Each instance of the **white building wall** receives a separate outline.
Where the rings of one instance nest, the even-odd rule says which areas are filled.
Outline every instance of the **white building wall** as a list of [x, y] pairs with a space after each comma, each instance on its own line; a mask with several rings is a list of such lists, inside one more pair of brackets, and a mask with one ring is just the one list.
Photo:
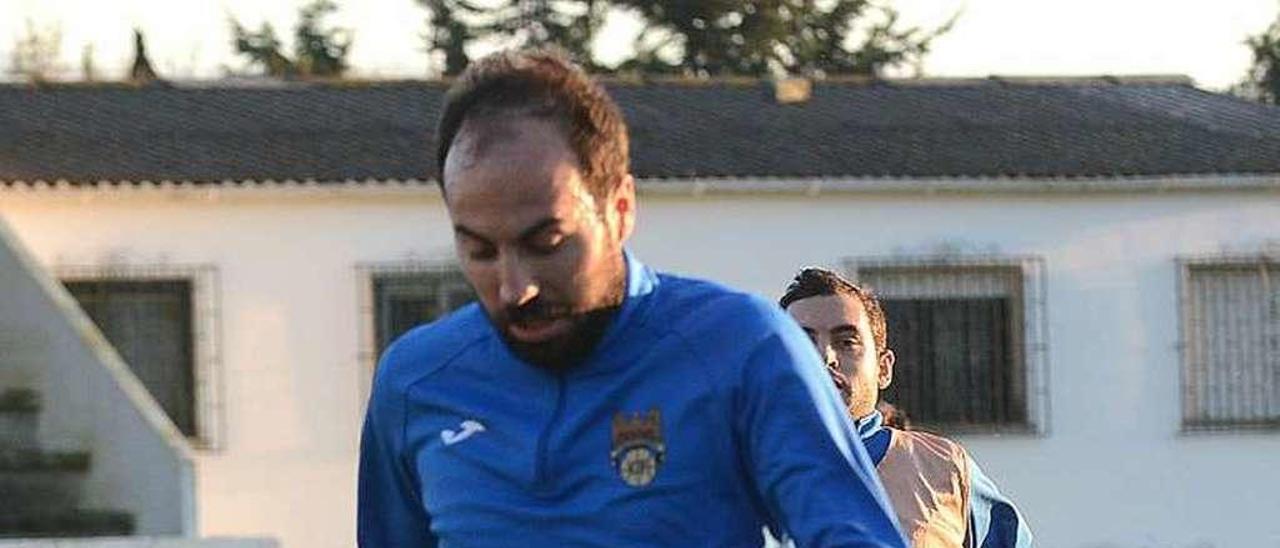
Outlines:
[[205, 539], [162, 537], [134, 537], [120, 538], [50, 539], [0, 540], [0, 548], [277, 548], [279, 543], [268, 539]]
[[[1049, 410], [1046, 430], [1041, 436], [972, 436], [962, 439], [990, 474], [1022, 507], [1046, 547], [1157, 546], [1279, 546], [1280, 433], [1181, 434], [1176, 256], [1274, 250], [1280, 243], [1280, 193], [1266, 190], [1240, 193], [870, 194], [683, 196], [645, 194], [641, 199], [639, 226], [632, 247], [643, 260], [660, 268], [714, 278], [773, 298], [802, 264], [838, 264], [850, 256], [951, 252], [1040, 256], [1046, 263]], [[276, 536], [285, 548], [335, 548], [353, 545], [356, 452], [367, 377], [362, 351], [358, 264], [452, 258], [448, 219], [433, 192], [298, 190], [149, 191], [0, 193], [0, 212], [44, 264], [55, 267], [113, 264], [215, 265], [220, 285], [218, 381], [222, 402], [220, 447], [197, 456], [199, 520], [202, 535]]]
[[66, 291], [45, 273], [0, 218], [0, 388], [22, 388], [34, 390], [42, 402], [37, 425], [39, 449], [50, 451], [88, 451], [91, 464], [80, 488], [79, 504], [84, 508], [126, 511], [133, 517], [137, 535], [193, 536], [195, 499], [192, 455], [189, 446], [132, 374]]

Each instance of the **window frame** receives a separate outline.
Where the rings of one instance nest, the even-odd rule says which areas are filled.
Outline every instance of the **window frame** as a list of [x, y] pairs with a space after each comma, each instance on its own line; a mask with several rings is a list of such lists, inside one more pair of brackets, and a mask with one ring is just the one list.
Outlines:
[[1233, 268], [1269, 266], [1280, 273], [1280, 253], [1228, 253], [1180, 256], [1175, 259], [1177, 284], [1178, 336], [1176, 345], [1179, 356], [1179, 408], [1180, 414], [1179, 431], [1182, 435], [1280, 433], [1280, 418], [1264, 422], [1249, 422], [1237, 420], [1218, 422], [1196, 422], [1190, 413], [1195, 395], [1190, 378], [1193, 365], [1195, 345], [1192, 340], [1198, 318], [1193, 315], [1192, 282], [1192, 270], [1199, 268]]
[[134, 283], [181, 281], [189, 283], [191, 308], [193, 384], [195, 435], [186, 437], [193, 448], [206, 452], [215, 452], [223, 449], [225, 441], [225, 407], [221, 350], [221, 293], [219, 269], [211, 264], [75, 264], [54, 266], [51, 270], [59, 283], [129, 282]]
[[[1039, 255], [971, 254], [927, 254], [923, 255], [861, 256], [847, 257], [841, 261], [842, 269], [851, 280], [857, 282], [861, 281], [861, 270], [879, 268], [908, 270], [925, 274], [934, 269], [958, 269], [1007, 268], [1016, 269], [1021, 275], [1021, 329], [1020, 351], [1025, 379], [1026, 424], [990, 425], [949, 428], [949, 433], [954, 434], [1047, 436], [1050, 432], [1049, 423], [1050, 399], [1048, 351], [1049, 341], [1045, 259]], [[879, 297], [880, 293], [872, 286], [873, 291]]]
[[366, 403], [371, 393], [374, 376], [379, 358], [377, 335], [377, 307], [376, 282], [380, 277], [402, 275], [435, 274], [464, 276], [461, 267], [454, 258], [447, 259], [423, 260], [415, 259], [409, 260], [360, 263], [356, 265], [358, 322], [360, 333], [357, 353], [358, 369], [358, 385], [362, 390], [360, 401]]

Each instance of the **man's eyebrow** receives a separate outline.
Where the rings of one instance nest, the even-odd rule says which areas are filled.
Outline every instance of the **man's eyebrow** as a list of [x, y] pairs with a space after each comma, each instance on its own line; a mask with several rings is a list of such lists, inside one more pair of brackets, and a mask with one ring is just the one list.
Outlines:
[[843, 325], [839, 325], [831, 329], [831, 333], [838, 333], [843, 334], [847, 332], [854, 334], [858, 334], [856, 327], [852, 325], [845, 324]]
[[[521, 234], [519, 238], [523, 240], [531, 238], [547, 228], [557, 225], [560, 221], [558, 219], [549, 217], [539, 221], [529, 228], [525, 229]], [[489, 244], [489, 239], [481, 235], [475, 231], [461, 224], [455, 224], [453, 228], [458, 233]]]
[[456, 233], [464, 235], [468, 237], [485, 243], [489, 243], [489, 240], [476, 232], [460, 224], [455, 224], [453, 227]]
[[555, 218], [548, 217], [536, 223], [532, 226], [521, 233], [520, 238], [522, 240], [526, 240], [535, 236], [540, 232], [550, 227], [557, 225], [560, 221]]

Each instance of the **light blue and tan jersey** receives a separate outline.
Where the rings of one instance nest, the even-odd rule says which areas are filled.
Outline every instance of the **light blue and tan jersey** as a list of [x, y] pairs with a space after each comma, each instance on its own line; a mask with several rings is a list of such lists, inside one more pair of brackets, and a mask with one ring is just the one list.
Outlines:
[[924, 432], [899, 430], [885, 427], [879, 411], [857, 421], [859, 433], [876, 468], [904, 534], [914, 548], [1024, 548], [1032, 546], [1032, 537], [1026, 522], [1011, 502], [981, 470], [964, 448], [954, 441]]

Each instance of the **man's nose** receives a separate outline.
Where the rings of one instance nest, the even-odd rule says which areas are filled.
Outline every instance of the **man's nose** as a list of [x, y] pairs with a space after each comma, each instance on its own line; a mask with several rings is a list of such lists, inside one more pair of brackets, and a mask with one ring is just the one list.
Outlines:
[[824, 345], [822, 352], [825, 364], [829, 366], [834, 366], [838, 365], [838, 362], [834, 348], [830, 345]]
[[508, 255], [499, 259], [499, 297], [502, 305], [506, 307], [519, 307], [533, 300], [538, 295], [538, 288], [527, 265], [518, 258]]

